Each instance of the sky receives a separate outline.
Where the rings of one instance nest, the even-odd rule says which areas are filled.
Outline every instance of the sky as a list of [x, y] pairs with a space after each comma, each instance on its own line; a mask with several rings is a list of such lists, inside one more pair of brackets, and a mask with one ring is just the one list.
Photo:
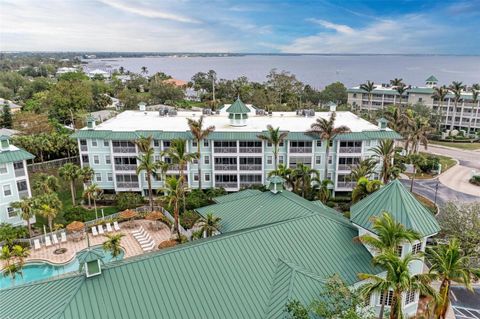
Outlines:
[[135, 52], [203, 52], [274, 53], [418, 54], [443, 54], [480, 55], [480, 0], [461, 1], [435, 0], [374, 0], [368, 1], [352, 0], [348, 1], [266, 0], [156, 0], [0, 0], [0, 51], [112, 51]]

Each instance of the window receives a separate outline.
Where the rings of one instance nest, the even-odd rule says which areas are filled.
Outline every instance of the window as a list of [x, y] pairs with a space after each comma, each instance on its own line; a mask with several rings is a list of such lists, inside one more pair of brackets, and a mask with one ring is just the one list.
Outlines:
[[327, 179], [332, 180], [332, 173], [328, 173], [327, 175]]
[[16, 170], [23, 169], [24, 167], [23, 162], [16, 162], [12, 165], [14, 165], [14, 169]]
[[279, 147], [284, 147], [284, 141], [282, 141], [279, 143]]
[[19, 192], [26, 191], [28, 191], [28, 188], [26, 180], [21, 180], [23, 181], [18, 181], [17, 184], [17, 188]]
[[205, 157], [204, 155], [204, 164], [210, 164], [210, 156], [206, 155]]
[[159, 147], [160, 145], [160, 144], [159, 140], [154, 140], [154, 147]]
[[193, 159], [192, 163], [194, 164], [198, 164], [198, 159]]
[[[379, 301], [379, 305], [382, 305], [383, 303], [387, 306], [390, 306], [392, 304], [393, 298], [393, 291], [388, 291], [388, 293], [387, 294], [381, 293], [380, 296]], [[385, 303], [383, 302], [384, 298], [386, 296]]]
[[91, 142], [93, 147], [97, 147], [98, 145], [97, 140], [92, 140]]
[[199, 176], [196, 172], [196, 174], [194, 174], [194, 181], [199, 181]]
[[104, 145], [105, 147], [109, 147], [109, 141], [108, 140], [104, 140]]
[[267, 163], [268, 165], [272, 165], [273, 163], [273, 157], [271, 156], [267, 156]]
[[420, 242], [418, 243], [413, 245], [412, 248], [412, 254], [417, 254], [422, 251], [422, 243]]
[[271, 142], [267, 142], [267, 147], [272, 147], [272, 143]]
[[113, 174], [111, 173], [107, 173], [107, 180], [108, 182], [112, 182], [113, 180]]
[[160, 155], [154, 155], [154, 161], [156, 162], [160, 161]]
[[415, 302], [415, 292], [414, 290], [410, 290], [406, 292], [405, 297], [405, 305], [408, 305]]
[[3, 188], [4, 196], [11, 196], [12, 194], [11, 186], [8, 184], [6, 185], [4, 185]]
[[204, 147], [209, 147], [209, 141], [208, 140], [205, 140], [203, 141]]
[[211, 179], [211, 175], [208, 173], [207, 172], [204, 176], [204, 180], [207, 182], [209, 182]]
[[97, 182], [101, 182], [102, 180], [101, 173], [95, 173], [95, 177]]
[[195, 140], [193, 141], [192, 142], [192, 147], [197, 147], [197, 141]]
[[397, 246], [396, 252], [399, 257], [403, 256], [402, 255], [403, 250], [403, 246], [399, 245], [400, 246]]
[[284, 157], [285, 156], [281, 155], [279, 157], [279, 164], [284, 164]]
[[331, 154], [330, 156], [329, 154], [328, 160], [328, 164], [332, 164], [333, 159]]
[[316, 146], [319, 147], [323, 146], [322, 145], [322, 141], [321, 140], [317, 140], [316, 142]]
[[423, 102], [423, 98], [419, 98], [418, 101], [419, 102]]
[[14, 208], [10, 207], [7, 207], [7, 210], [8, 218], [13, 218], [17, 217], [17, 213]]
[[94, 164], [99, 164], [99, 156], [98, 155], [94, 155]]
[[7, 165], [5, 164], [0, 164], [0, 174], [4, 174], [8, 173]]
[[105, 163], [107, 164], [111, 164], [111, 159], [110, 155], [106, 155], [105, 158]]
[[166, 149], [170, 147], [171, 143], [170, 141], [163, 141], [163, 148]]
[[321, 156], [316, 156], [315, 159], [315, 163], [318, 165], [322, 164], [321, 163]]
[[371, 141], [369, 140], [367, 140], [363, 143], [365, 143], [365, 147], [370, 147], [371, 145]]

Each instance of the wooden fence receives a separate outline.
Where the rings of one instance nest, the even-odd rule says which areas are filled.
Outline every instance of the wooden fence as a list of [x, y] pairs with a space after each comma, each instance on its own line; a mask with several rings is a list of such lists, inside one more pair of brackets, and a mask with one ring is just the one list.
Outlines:
[[59, 159], [48, 161], [30, 164], [27, 165], [28, 169], [30, 173], [34, 173], [48, 170], [58, 168], [67, 163], [71, 163], [78, 164], [80, 163], [80, 159], [79, 156], [74, 156], [72, 157], [71, 157]]

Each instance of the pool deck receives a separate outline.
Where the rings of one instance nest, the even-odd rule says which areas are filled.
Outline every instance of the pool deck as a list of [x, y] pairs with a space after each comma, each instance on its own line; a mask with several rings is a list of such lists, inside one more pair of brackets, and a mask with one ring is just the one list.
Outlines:
[[[30, 255], [26, 260], [27, 262], [40, 261], [44, 262], [46, 261], [52, 264], [63, 264], [72, 260], [77, 252], [87, 248], [87, 241], [86, 237], [79, 241], [73, 241], [69, 235], [67, 235], [67, 242], [57, 245], [53, 245], [49, 247], [42, 245], [40, 249], [36, 250], [32, 247], [30, 251]], [[120, 223], [121, 230], [117, 232], [114, 231], [106, 234], [124, 233], [126, 236], [121, 239], [121, 245], [125, 252], [124, 258], [140, 255], [145, 253], [131, 233], [132, 231], [140, 229], [139, 228], [141, 224], [155, 242], [154, 251], [157, 250], [158, 245], [162, 242], [170, 239], [171, 235], [170, 229], [166, 225], [162, 224], [158, 230], [152, 230], [151, 225], [152, 222], [147, 220], [135, 220], [136, 228], [128, 228], [127, 225], [128, 222]], [[93, 236], [90, 231], [89, 236], [90, 246], [95, 246], [102, 245], [107, 239], [106, 237], [101, 235]], [[63, 248], [67, 248], [67, 252], [60, 255], [56, 255], [52, 252], [59, 247]], [[4, 266], [0, 261], [0, 266]]]

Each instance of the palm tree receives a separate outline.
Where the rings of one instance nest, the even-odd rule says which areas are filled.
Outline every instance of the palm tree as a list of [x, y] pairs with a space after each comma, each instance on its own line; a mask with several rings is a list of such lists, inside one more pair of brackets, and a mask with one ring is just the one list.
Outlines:
[[148, 75], [148, 68], [146, 66], [142, 66], [141, 69], [141, 73], [146, 75], [147, 73]]
[[[432, 97], [433, 98], [438, 100], [439, 102], [439, 109], [440, 121], [439, 126], [440, 126], [442, 121], [443, 121], [443, 103], [448, 93], [448, 90], [446, 86], [442, 86], [440, 87], [434, 87], [434, 93]], [[440, 131], [440, 127], [439, 128]]]
[[94, 175], [94, 171], [93, 168], [87, 166], [82, 168], [81, 168], [79, 172], [79, 176], [82, 180], [83, 184], [85, 185], [89, 184], [92, 180]]
[[407, 91], [405, 84], [402, 83], [400, 84], [396, 87], [396, 91], [398, 92], [399, 96], [399, 103], [400, 107], [404, 107], [402, 105], [402, 98], [403, 94]]
[[296, 192], [296, 190], [293, 175], [293, 170], [285, 165], [286, 164], [279, 164], [277, 169], [269, 172], [267, 177], [278, 176], [282, 177], [293, 191]]
[[104, 251], [107, 251], [111, 253], [113, 259], [117, 258], [122, 252], [121, 243], [121, 239], [126, 235], [122, 233], [117, 233], [119, 234], [108, 234], [104, 235], [107, 239], [103, 244], [102, 246]]
[[[187, 153], [187, 145], [186, 140], [182, 139], [174, 139], [171, 143], [171, 147], [167, 150], [162, 153], [167, 156], [171, 159], [172, 164], [177, 165], [180, 177], [179, 181], [182, 185], [182, 190], [184, 187], [185, 178], [184, 174], [184, 170], [189, 162], [191, 162], [198, 157], [196, 153]], [[183, 209], [185, 212], [185, 196], [183, 193]]]
[[[471, 89], [472, 93], [472, 113], [471, 111], [472, 117], [475, 110], [477, 108], [477, 112], [478, 112], [478, 108], [476, 106], [476, 105], [478, 102], [478, 98], [480, 91], [480, 84], [473, 84]], [[468, 134], [470, 134], [471, 126], [471, 124], [473, 120], [474, 119], [472, 118], [470, 118], [468, 130]], [[473, 118], [477, 118], [479, 117], [477, 116], [476, 116]]]
[[311, 188], [312, 174], [318, 181], [319, 179], [319, 172], [316, 170], [302, 163], [297, 164], [297, 166], [293, 171], [292, 176], [295, 182], [297, 191], [300, 187], [301, 191], [301, 196], [305, 198], [305, 196], [306, 192]]
[[378, 146], [371, 149], [375, 154], [374, 156], [379, 159], [379, 163], [380, 161], [382, 166], [381, 170], [380, 177], [385, 185], [389, 182], [390, 176], [389, 174], [392, 166], [395, 153], [395, 143], [391, 138], [386, 140], [381, 140]]
[[465, 87], [462, 82], [453, 81], [451, 85], [450, 84], [449, 89], [454, 95], [454, 107], [450, 129], [452, 131], [454, 128], [454, 124], [456, 115], [456, 111], [458, 106], [458, 103], [461, 98], [461, 94]]
[[378, 190], [382, 184], [382, 182], [378, 180], [370, 180], [364, 177], [363, 177], [358, 180], [356, 185], [352, 192], [352, 202], [355, 203], [372, 193]]
[[50, 231], [53, 231], [53, 220], [58, 214], [62, 207], [62, 203], [59, 199], [57, 193], [53, 193], [49, 194], [45, 194], [34, 199], [34, 209], [41, 215], [46, 218], [47, 218]]
[[14, 281], [17, 274], [23, 276], [22, 270], [25, 263], [25, 259], [31, 254], [28, 248], [18, 245], [14, 245], [12, 248], [8, 245], [4, 245], [0, 251], [0, 260], [4, 261], [4, 267], [2, 271], [3, 276], [10, 276]]
[[266, 141], [272, 145], [273, 146], [274, 164], [274, 170], [277, 170], [278, 160], [278, 153], [279, 145], [285, 141], [287, 137], [288, 133], [289, 132], [280, 132], [280, 127], [274, 128], [270, 125], [268, 125], [267, 128], [267, 134], [264, 134], [258, 135], [258, 138], [262, 140]]
[[174, 231], [176, 231], [180, 239], [179, 220], [179, 202], [182, 198], [184, 193], [183, 184], [181, 180], [174, 177], [166, 179], [165, 183], [165, 187], [163, 189], [169, 206], [173, 207], [174, 213]]
[[217, 217], [216, 217], [211, 213], [207, 213], [206, 218], [202, 219], [199, 223], [200, 229], [202, 233], [202, 234], [206, 234], [206, 237], [211, 237], [214, 233], [214, 232], [218, 231], [220, 225], [221, 218]]
[[72, 203], [75, 207], [75, 182], [79, 176], [80, 174], [80, 168], [76, 165], [72, 163], [67, 163], [60, 167], [58, 172], [60, 177], [65, 179], [66, 180], [70, 183], [70, 187]]
[[153, 138], [150, 134], [149, 136], [142, 136], [135, 140], [135, 143], [141, 153], [145, 153], [150, 149], [152, 149], [152, 144]]
[[321, 202], [325, 204], [329, 201], [331, 197], [331, 193], [332, 193], [329, 187], [329, 186], [334, 184], [331, 180], [327, 179], [321, 180], [323, 181], [318, 180], [318, 182], [315, 177], [313, 180], [316, 184], [318, 188], [318, 192], [317, 197]]
[[413, 187], [416, 174], [417, 170], [425, 161], [425, 157], [420, 154], [411, 154], [407, 157], [407, 162], [408, 160], [409, 164], [412, 164], [414, 170], [411, 179], [410, 192], [413, 192]]
[[120, 66], [119, 69], [119, 73], [122, 74], [123, 74], [125, 70], [123, 66]]
[[393, 130], [402, 133], [407, 130], [410, 118], [409, 117], [408, 113], [404, 112], [401, 112], [400, 107], [394, 106], [390, 106], [387, 111], [384, 115], [389, 122], [389, 127]]
[[155, 174], [160, 164], [154, 160], [154, 148], [149, 148], [146, 153], [140, 154], [137, 158], [139, 163], [136, 170], [136, 174], [139, 175], [143, 171], [145, 171], [149, 193], [149, 202], [151, 210], [153, 211], [154, 207], [153, 195], [152, 184], [152, 175]]
[[203, 119], [204, 119], [203, 115], [197, 121], [192, 119], [187, 119], [190, 130], [197, 144], [198, 168], [198, 178], [199, 182], [198, 185], [198, 189], [202, 189], [201, 184], [202, 179], [201, 170], [201, 142], [205, 139], [215, 130], [215, 126], [210, 126], [204, 129], [203, 128]]
[[84, 198], [87, 198], [88, 202], [88, 206], [90, 210], [91, 208], [91, 202], [93, 199], [95, 209], [95, 213], [97, 214], [97, 210], [96, 201], [102, 191], [98, 186], [97, 184], [91, 184], [84, 190], [83, 195]]
[[375, 173], [375, 168], [377, 164], [377, 162], [372, 158], [367, 158], [363, 160], [362, 160], [356, 165], [352, 167], [351, 168], [351, 172], [348, 177], [350, 181], [357, 181], [361, 178], [364, 177], [368, 178], [370, 176], [374, 173]]
[[52, 175], [48, 175], [43, 173], [39, 173], [36, 177], [33, 184], [33, 189], [36, 193], [41, 194], [50, 193], [58, 191], [60, 188], [58, 178]]
[[369, 115], [370, 115], [372, 103], [372, 93], [375, 89], [375, 87], [374, 82], [370, 81], [368, 81], [365, 83], [360, 85], [360, 89], [361, 89], [367, 92], [368, 96], [368, 103], [369, 101], [368, 111]]
[[473, 268], [469, 262], [471, 256], [465, 255], [462, 251], [459, 243], [457, 239], [453, 239], [445, 244], [440, 244], [434, 247], [427, 247], [425, 255], [430, 264], [430, 273], [434, 274], [441, 280], [440, 291], [440, 302], [436, 304], [435, 311], [436, 318], [442, 319], [446, 318], [446, 313], [449, 307], [449, 294], [452, 281], [465, 286], [467, 289], [472, 290], [471, 281], [474, 276], [480, 277], [480, 269], [476, 268]]
[[407, 151], [411, 144], [411, 152], [409, 153], [414, 153], [418, 154], [420, 145], [423, 145], [426, 150], [428, 147], [428, 135], [432, 130], [428, 123], [427, 119], [417, 116], [411, 121], [410, 126], [409, 133], [407, 139], [405, 143], [405, 148]]
[[403, 84], [403, 79], [401, 78], [396, 78], [392, 80], [390, 80], [390, 82], [391, 86], [396, 87], [402, 84]]
[[34, 200], [31, 198], [27, 198], [20, 200], [21, 201], [11, 203], [11, 206], [16, 209], [19, 209], [19, 215], [22, 219], [22, 220], [26, 221], [28, 230], [29, 232], [29, 236], [32, 237], [32, 232], [30, 220], [35, 216], [34, 205]]
[[[437, 300], [437, 292], [429, 285], [435, 277], [430, 274], [421, 274], [411, 275], [409, 266], [412, 261], [421, 260], [421, 257], [408, 254], [403, 258], [398, 257], [394, 252], [389, 251], [373, 257], [373, 263], [386, 269], [386, 278], [377, 275], [361, 273], [358, 275], [361, 280], [368, 280], [369, 282], [359, 288], [360, 292], [364, 297], [374, 292], [383, 292], [382, 308], [386, 298], [385, 291], [392, 290], [393, 292], [392, 301], [390, 307], [390, 319], [395, 319], [404, 318], [402, 309], [403, 305], [402, 298], [404, 292], [409, 291], [418, 291], [423, 295], [430, 296]], [[383, 318], [383, 310], [381, 310], [380, 318]]]
[[325, 143], [325, 170], [324, 179], [328, 178], [328, 162], [330, 147], [330, 145], [333, 141], [335, 137], [339, 134], [350, 132], [350, 130], [347, 126], [343, 126], [335, 127], [335, 123], [336, 113], [333, 111], [329, 119], [318, 118], [311, 126], [311, 128], [308, 133], [315, 136], [320, 139]]

